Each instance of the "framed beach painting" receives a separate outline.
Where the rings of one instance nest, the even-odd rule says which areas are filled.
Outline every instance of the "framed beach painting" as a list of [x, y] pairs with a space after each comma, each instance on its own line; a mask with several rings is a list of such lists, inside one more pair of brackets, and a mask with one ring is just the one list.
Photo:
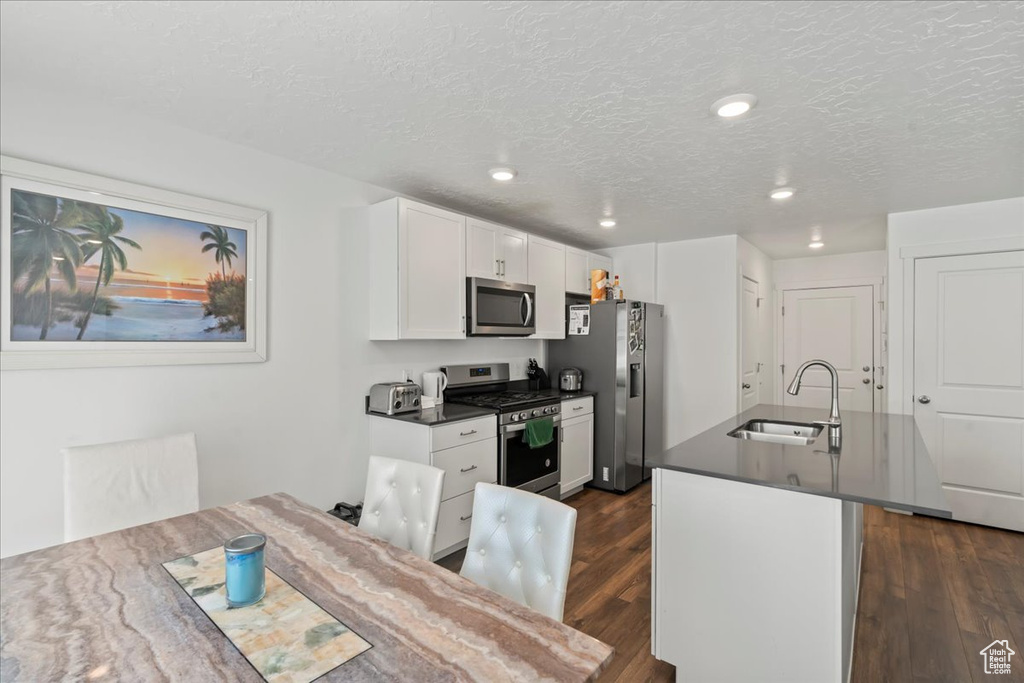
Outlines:
[[5, 370], [41, 368], [213, 363], [259, 362], [266, 359], [267, 296], [266, 291], [266, 212], [7, 157], [0, 157], [2, 228], [0, 236], [0, 367]]

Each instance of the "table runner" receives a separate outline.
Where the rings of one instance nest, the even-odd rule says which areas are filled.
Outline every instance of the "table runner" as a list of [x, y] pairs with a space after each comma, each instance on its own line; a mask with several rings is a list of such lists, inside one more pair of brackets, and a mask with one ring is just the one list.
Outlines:
[[168, 572], [265, 680], [275, 683], [308, 683], [370, 649], [371, 645], [268, 568], [266, 572], [266, 596], [254, 605], [237, 608], [228, 608], [224, 584], [225, 574], [225, 560], [223, 547], [211, 549], [162, 564]]

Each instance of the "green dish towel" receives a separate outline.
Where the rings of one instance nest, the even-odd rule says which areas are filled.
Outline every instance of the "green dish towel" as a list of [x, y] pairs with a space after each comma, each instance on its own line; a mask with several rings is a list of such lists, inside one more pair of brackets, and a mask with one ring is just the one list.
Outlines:
[[531, 420], [525, 423], [525, 427], [523, 439], [523, 443], [527, 443], [532, 450], [538, 448], [548, 445], [553, 441], [554, 427], [554, 420], [550, 417]]

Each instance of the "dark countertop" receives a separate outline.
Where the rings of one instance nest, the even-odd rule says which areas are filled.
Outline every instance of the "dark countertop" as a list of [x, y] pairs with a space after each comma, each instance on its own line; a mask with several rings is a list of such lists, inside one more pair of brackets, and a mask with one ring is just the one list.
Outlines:
[[546, 390], [542, 390], [537, 393], [559, 398], [562, 400], [569, 400], [586, 397], [595, 396], [596, 392], [593, 391], [583, 390], [575, 392], [563, 391], [556, 388]]
[[948, 518], [952, 517], [935, 468], [912, 416], [842, 410], [842, 441], [839, 448], [829, 449], [828, 427], [808, 446], [784, 445], [732, 438], [727, 433], [749, 420], [759, 418], [807, 423], [827, 418], [828, 408], [798, 408], [760, 404], [646, 461], [649, 466], [750, 483]]
[[497, 411], [491, 409], [450, 403], [443, 403], [436, 407], [413, 412], [391, 415], [380, 414], [367, 411], [367, 414], [372, 416], [428, 426], [434, 426], [449, 423], [453, 423], [490, 415], [496, 415]]

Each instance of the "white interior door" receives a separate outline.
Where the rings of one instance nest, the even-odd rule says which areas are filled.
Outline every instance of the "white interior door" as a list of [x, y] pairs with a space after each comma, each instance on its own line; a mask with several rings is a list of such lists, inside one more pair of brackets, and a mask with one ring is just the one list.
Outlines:
[[740, 409], [746, 410], [760, 403], [760, 378], [759, 373], [761, 361], [759, 356], [761, 327], [759, 317], [759, 283], [744, 276], [742, 280], [741, 325], [741, 366]]
[[810, 359], [822, 359], [832, 364], [838, 371], [840, 382], [840, 410], [872, 411], [874, 406], [874, 350], [873, 287], [868, 285], [859, 286], [785, 290], [783, 298], [782, 336], [784, 369], [782, 389], [783, 405], [820, 408], [826, 412], [830, 404], [831, 380], [828, 372], [818, 367], [808, 369], [804, 375], [799, 394], [795, 397], [785, 392], [800, 364]]
[[955, 519], [1024, 531], [1024, 251], [1011, 252], [918, 259], [915, 263], [914, 317], [914, 414], [930, 454], [935, 461]]

